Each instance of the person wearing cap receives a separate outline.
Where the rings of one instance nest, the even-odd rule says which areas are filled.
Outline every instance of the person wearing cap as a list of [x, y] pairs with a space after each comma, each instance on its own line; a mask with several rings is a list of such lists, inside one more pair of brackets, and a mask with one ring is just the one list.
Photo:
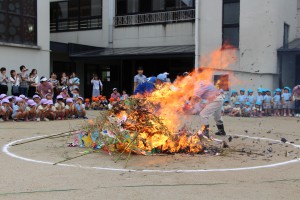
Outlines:
[[235, 105], [234, 109], [233, 107], [231, 114], [229, 115], [235, 117], [240, 117], [241, 115], [241, 104], [238, 102], [236, 102]]
[[0, 70], [1, 74], [0, 72], [0, 94], [7, 94], [8, 88], [9, 79], [8, 78], [6, 75], [6, 68], [2, 67]]
[[27, 96], [28, 84], [28, 80], [29, 76], [27, 72], [29, 70], [23, 65], [19, 67], [21, 68], [20, 69], [21, 73], [19, 75], [21, 80], [20, 81], [20, 85], [19, 89], [21, 95], [22, 94], [26, 96]]
[[70, 95], [69, 95], [67, 87], [62, 87], [62, 90], [60, 94], [63, 98], [63, 99], [65, 102], [67, 98], [70, 98]]
[[252, 116], [255, 117], [262, 117], [262, 109], [261, 102], [257, 101], [255, 104], [255, 105], [252, 109]]
[[265, 116], [271, 116], [271, 108], [272, 100], [271, 91], [268, 89], [265, 90], [266, 93], [263, 100], [263, 107], [265, 111]]
[[28, 113], [26, 112], [26, 108], [24, 102], [24, 100], [22, 98], [18, 97], [16, 97], [15, 101], [16, 101], [15, 105], [13, 107], [13, 111], [12, 118], [17, 121], [20, 120], [25, 119], [23, 120], [28, 121]]
[[147, 81], [146, 79], [148, 78], [143, 74], [144, 70], [143, 72], [143, 67], [138, 67], [137, 74], [138, 72], [138, 74], [134, 76], [134, 92], [136, 89], [137, 85], [141, 84]]
[[257, 91], [258, 94], [256, 98], [256, 102], [257, 102], [261, 103], [259, 104], [262, 105], [264, 97], [262, 94], [262, 90], [260, 87]]
[[40, 82], [38, 86], [37, 87], [37, 92], [41, 98], [45, 98], [47, 94], [50, 94], [52, 99], [53, 93], [53, 87], [51, 83], [49, 82], [48, 82], [47, 78], [43, 77], [40, 80]]
[[251, 89], [248, 90], [248, 95], [246, 101], [250, 103], [250, 108], [252, 109], [256, 101], [256, 97], [252, 94], [255, 92]]
[[41, 99], [39, 95], [34, 95], [33, 97], [33, 101], [36, 103], [36, 107], [40, 105], [40, 101]]
[[57, 97], [57, 102], [55, 104], [57, 119], [59, 119], [64, 120], [65, 114], [65, 102], [64, 104], [63, 99], [64, 101], [63, 96], [59, 95]]
[[5, 99], [1, 101], [2, 107], [1, 105], [1, 110], [0, 114], [2, 115], [2, 119], [5, 121], [8, 121], [10, 116], [12, 115], [13, 110], [10, 106], [10, 103], [8, 99]]
[[65, 117], [66, 119], [71, 118], [75, 118], [77, 114], [76, 112], [75, 105], [72, 98], [67, 98], [66, 100], [65, 113]]
[[89, 97], [88, 99], [87, 97], [85, 100], [84, 106], [85, 104], [85, 109], [88, 110], [89, 110], [91, 106], [90, 101]]
[[300, 119], [300, 85], [298, 85], [294, 87], [293, 90], [292, 96], [293, 96], [295, 103], [294, 101], [295, 105], [295, 117], [299, 117]]
[[252, 110], [250, 106], [251, 106], [251, 103], [250, 102], [246, 102], [244, 108], [242, 110], [242, 117], [251, 117], [251, 112]]
[[93, 77], [91, 81], [93, 89], [92, 92], [92, 97], [98, 97], [100, 95], [100, 91], [103, 91], [103, 85], [101, 81], [98, 76], [99, 75], [94, 74], [96, 75], [93, 75]]
[[285, 118], [287, 116], [292, 116], [291, 111], [291, 106], [292, 96], [288, 87], [284, 87], [284, 93], [282, 95], [282, 104]]
[[230, 102], [232, 107], [234, 107], [236, 102], [237, 102], [238, 94], [236, 90], [232, 90], [231, 93]]
[[238, 95], [237, 100], [240, 104], [241, 109], [242, 108], [246, 102], [247, 98], [247, 96], [245, 94], [245, 89], [243, 88], [240, 89], [240, 94]]
[[224, 100], [223, 107], [223, 115], [229, 115], [230, 114], [232, 110], [232, 106], [230, 105], [228, 100]]
[[281, 90], [282, 89], [278, 88], [275, 90], [275, 94], [273, 98], [273, 102], [274, 116], [280, 116], [281, 114]]
[[44, 98], [43, 98], [40, 103], [40, 104], [37, 109], [37, 113], [38, 117], [37, 119], [38, 123], [40, 121], [49, 121], [49, 119], [47, 118], [49, 114], [48, 100]]
[[54, 105], [53, 100], [47, 100], [48, 108], [49, 112], [48, 113], [47, 118], [51, 120], [55, 120], [56, 118], [56, 110], [57, 112], [55, 105], [54, 107], [53, 103]]
[[83, 103], [83, 99], [82, 97], [78, 97], [76, 101], [75, 108], [77, 116], [76, 117], [85, 119], [89, 119], [86, 117], [85, 105]]
[[160, 74], [156, 77], [152, 77], [147, 81], [141, 84], [139, 84], [134, 92], [134, 95], [147, 95], [152, 93], [155, 89], [160, 88], [166, 81], [167, 83], [167, 74], [163, 73], [164, 74]]
[[105, 96], [103, 96], [99, 99], [101, 100], [100, 103], [100, 108], [104, 109], [108, 109], [108, 102]]
[[27, 103], [26, 112], [27, 110], [28, 116], [28, 120], [31, 121], [36, 121], [37, 111], [36, 103], [32, 100], [30, 98]]
[[92, 97], [92, 101], [91, 108], [93, 110], [99, 110], [100, 106], [101, 98], [100, 96], [98, 97]]
[[111, 98], [115, 99], [113, 100], [116, 101], [119, 99], [120, 99], [121, 96], [117, 89], [118, 88], [113, 88], [113, 93], [111, 94]]

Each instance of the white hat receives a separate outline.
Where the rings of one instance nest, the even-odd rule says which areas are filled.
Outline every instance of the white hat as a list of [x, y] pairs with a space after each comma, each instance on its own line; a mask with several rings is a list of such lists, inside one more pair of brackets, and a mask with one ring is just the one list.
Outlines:
[[40, 82], [46, 82], [47, 80], [47, 78], [43, 77], [45, 78], [40, 79]]

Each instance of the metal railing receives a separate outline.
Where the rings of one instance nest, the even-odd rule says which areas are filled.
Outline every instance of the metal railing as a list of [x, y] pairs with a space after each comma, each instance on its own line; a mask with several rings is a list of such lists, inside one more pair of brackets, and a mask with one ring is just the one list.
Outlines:
[[149, 13], [130, 15], [120, 16], [116, 16], [114, 19], [114, 23], [115, 27], [126, 26], [131, 26], [149, 24], [168, 23], [177, 22], [190, 21], [194, 19], [195, 19], [195, 9], [189, 9], [187, 10], [170, 11], [162, 12]]
[[50, 32], [55, 32], [74, 31], [80, 30], [97, 29], [101, 29], [102, 27], [102, 16], [95, 16], [91, 17], [84, 17], [78, 18], [58, 19], [50, 23]]

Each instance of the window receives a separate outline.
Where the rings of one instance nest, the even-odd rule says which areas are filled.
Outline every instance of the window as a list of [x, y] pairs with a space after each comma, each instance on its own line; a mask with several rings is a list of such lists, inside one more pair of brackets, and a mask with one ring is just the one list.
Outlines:
[[32, 45], [36, 45], [37, 43], [37, 0], [0, 0], [0, 41], [2, 42], [19, 44]]
[[223, 0], [223, 45], [225, 44], [229, 44], [237, 48], [239, 47], [239, 32], [240, 12], [240, 0]]
[[102, 0], [68, 0], [70, 1], [52, 2], [50, 4], [50, 32], [67, 31], [72, 31], [92, 29], [97, 29], [102, 28]]
[[225, 91], [229, 91], [229, 75], [225, 74], [226, 75], [214, 75], [214, 85], [219, 89], [223, 89]]
[[136, 13], [146, 13], [158, 11], [178, 10], [185, 9], [190, 9], [195, 7], [195, 1], [193, 0], [116, 0], [116, 11], [117, 15], [124, 15]]
[[284, 48], [288, 48], [289, 44], [289, 30], [290, 26], [289, 25], [285, 23], [284, 26], [284, 31], [283, 46]]

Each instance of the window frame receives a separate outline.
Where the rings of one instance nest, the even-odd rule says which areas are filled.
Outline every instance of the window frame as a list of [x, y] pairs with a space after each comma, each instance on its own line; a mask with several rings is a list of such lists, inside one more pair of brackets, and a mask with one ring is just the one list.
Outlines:
[[[164, 4], [164, 9], [160, 10], [155, 10], [154, 12], [153, 7], [152, 0], [151, 1], [151, 11], [149, 12], [140, 12], [128, 13], [127, 10], [127, 5], [126, 8], [126, 13], [124, 14], [118, 14], [117, 6], [118, 0], [115, 0], [115, 16], [121, 16], [134, 15], [150, 13], [154, 13], [165, 12], [175, 11], [186, 10], [195, 9], [195, 0], [193, 0], [193, 6], [191, 7], [181, 8], [175, 9], [177, 8], [173, 9], [166, 9], [166, 4]], [[140, 6], [141, 4], [139, 1], [139, 9], [140, 11]], [[142, 0], [138, 0], [140, 1]], [[126, 1], [127, 3], [127, 0]]]
[[289, 46], [289, 39], [290, 29], [290, 25], [286, 23], [284, 23], [284, 27], [283, 38], [283, 48], [288, 48]]
[[[72, 18], [69, 17], [69, 4], [67, 5], [68, 9], [68, 17], [66, 18], [60, 19], [57, 17], [56, 17], [53, 19], [50, 18], [50, 26], [51, 26], [52, 23], [55, 24], [55, 29], [53, 32], [50, 27], [50, 33], [65, 32], [83, 31], [92, 30], [97, 30], [102, 29], [103, 21], [103, 0], [99, 0], [101, 1], [101, 13], [100, 15], [92, 16], [86, 16], [82, 17], [80, 13], [81, 7], [81, 2], [80, 0], [76, 0], [78, 5], [77, 10], [77, 16]], [[81, 25], [81, 21], [86, 20], [94, 20], [92, 19], [97, 19], [101, 21], [101, 25], [98, 27], [82, 28]], [[75, 20], [77, 22], [77, 26], [76, 29], [70, 29], [69, 24], [69, 23], [71, 20]], [[68, 22], [67, 29], [61, 30], [59, 28], [59, 23], [63, 22]], [[68, 0], [64, 0], [62, 1], [58, 1], [50, 2], [50, 14], [51, 12], [51, 3], [52, 5], [57, 4], [63, 2], [69, 2]], [[92, 6], [89, 7], [92, 8]]]
[[[240, 44], [240, 2], [241, 4], [240, 0], [223, 0], [222, 5], [222, 47], [223, 49], [234, 48], [239, 48]], [[224, 16], [225, 4], [235, 4], [233, 3], [238, 3], [239, 5], [239, 19], [238, 23], [226, 24], [224, 24]], [[226, 45], [228, 41], [224, 39], [224, 29], [226, 29], [227, 28], [238, 28], [238, 45], [236, 46], [232, 45], [234, 44]]]
[[[1, 40], [0, 38], [0, 42], [6, 44], [13, 44], [29, 46], [37, 46], [38, 44], [38, 33], [37, 29], [38, 29], [37, 25], [37, 21], [38, 9], [37, 0], [33, 0], [34, 2], [34, 11], [35, 16], [29, 15], [28, 16], [25, 12], [24, 14], [24, 6], [23, 8], [24, 1], [20, 1], [21, 6], [20, 4], [21, 12], [19, 13], [9, 12], [8, 7], [5, 8], [5, 10], [0, 10], [0, 13], [4, 14], [6, 17], [5, 23], [5, 27], [9, 28], [9, 16], [16, 16], [20, 17], [21, 23], [21, 32], [20, 34], [21, 38], [21, 42], [18, 42], [8, 41], [8, 38], [9, 36], [7, 32], [5, 33], [6, 37], [6, 40]], [[34, 33], [35, 37], [33, 42], [31, 43], [25, 40], [25, 29], [24, 18], [27, 19], [33, 19], [34, 23], [33, 22], [34, 28]], [[6, 5], [8, 6], [7, 2]]]

